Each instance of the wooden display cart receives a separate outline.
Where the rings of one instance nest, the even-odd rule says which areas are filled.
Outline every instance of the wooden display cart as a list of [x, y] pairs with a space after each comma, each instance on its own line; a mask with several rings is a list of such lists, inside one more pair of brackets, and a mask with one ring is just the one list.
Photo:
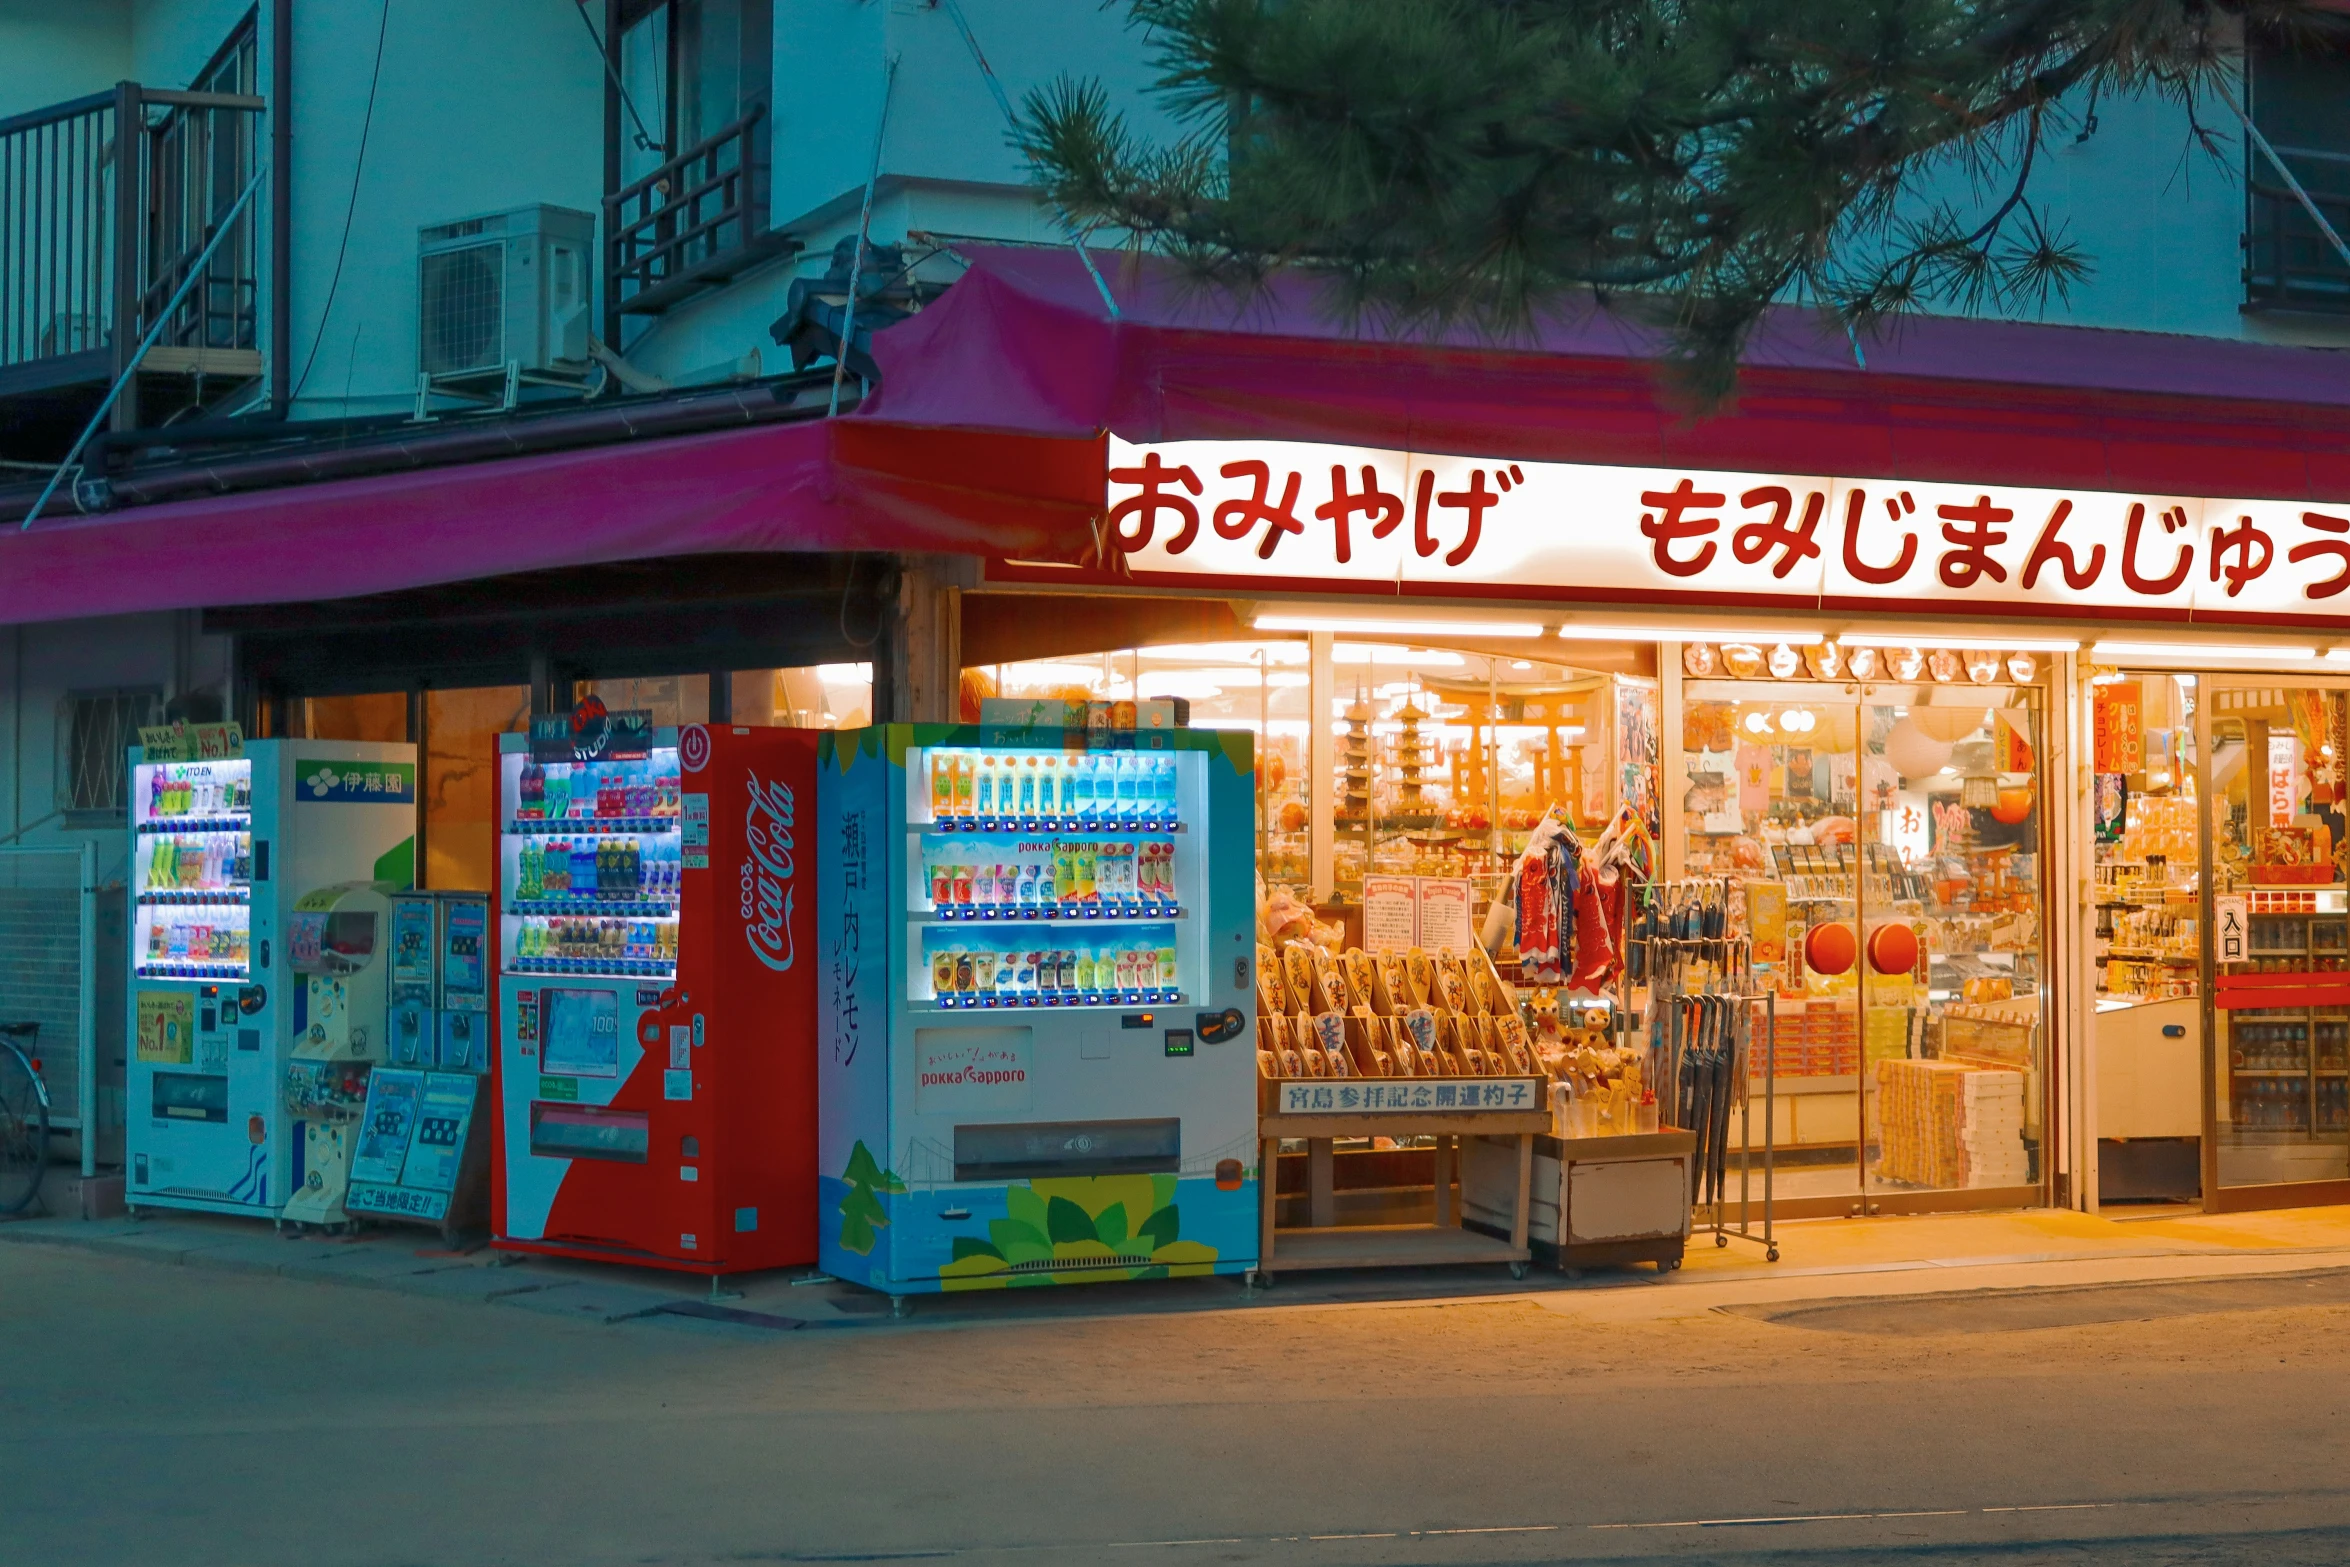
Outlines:
[[[1268, 1282], [1279, 1272], [1315, 1269], [1502, 1263], [1522, 1278], [1532, 1254], [1528, 1246], [1535, 1139], [1550, 1129], [1547, 1080], [1537, 1077], [1449, 1079], [1409, 1078], [1263, 1081], [1260, 1085], [1262, 1229], [1258, 1274]], [[1332, 1147], [1335, 1138], [1376, 1137], [1435, 1137], [1435, 1222], [1431, 1225], [1336, 1226]], [[1451, 1192], [1463, 1139], [1514, 1139], [1518, 1152], [1508, 1239], [1465, 1228]], [[1303, 1139], [1308, 1145], [1310, 1227], [1277, 1228], [1274, 1172], [1284, 1139]], [[1463, 1102], [1473, 1092], [1475, 1109]]]

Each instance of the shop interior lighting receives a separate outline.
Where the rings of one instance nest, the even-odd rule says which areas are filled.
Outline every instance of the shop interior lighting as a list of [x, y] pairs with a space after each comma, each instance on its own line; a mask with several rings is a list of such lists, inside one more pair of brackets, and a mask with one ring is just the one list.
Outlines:
[[2054, 652], [2076, 652], [2081, 644], [2077, 639], [2020, 636], [1998, 637], [1972, 636], [1951, 636], [1929, 633], [1897, 635], [1873, 632], [1839, 634], [1836, 639], [1840, 646], [1888, 649], [1916, 646], [1957, 650]]
[[1808, 630], [1697, 628], [1678, 626], [1601, 625], [1570, 622], [1557, 627], [1557, 636], [1571, 640], [1616, 640], [1695, 643], [1735, 643], [1768, 646], [1783, 642], [1798, 647], [1816, 646], [1828, 640], [1824, 633]]
[[1219, 641], [1198, 643], [1166, 644], [1139, 649], [1144, 663], [1167, 662], [1194, 662], [1233, 665], [1243, 664], [1252, 665], [1259, 660], [1274, 665], [1306, 663], [1310, 655], [1306, 643], [1295, 641], [1258, 643]]
[[1333, 662], [1340, 664], [1404, 664], [1419, 668], [1462, 668], [1467, 662], [1460, 654], [1448, 651], [1365, 643], [1334, 643], [1332, 651]]
[[2295, 663], [2315, 661], [2319, 655], [2315, 647], [2285, 647], [2250, 645], [2098, 641], [2091, 650], [2099, 660], [2131, 660], [2159, 663], [2223, 664], [2237, 662]]
[[1259, 614], [1251, 624], [1260, 631], [1327, 632], [1364, 636], [1411, 636], [1520, 639], [1538, 637], [1544, 632], [1540, 623], [1503, 621], [1348, 618], [1317, 615]]

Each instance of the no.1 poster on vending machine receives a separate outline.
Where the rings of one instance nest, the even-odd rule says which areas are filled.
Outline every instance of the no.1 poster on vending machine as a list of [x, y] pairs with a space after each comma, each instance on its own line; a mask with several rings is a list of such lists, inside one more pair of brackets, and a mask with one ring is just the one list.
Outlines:
[[720, 1275], [815, 1260], [814, 892], [804, 836], [814, 811], [816, 731], [697, 725], [655, 731], [638, 716], [584, 708], [571, 716], [535, 719], [530, 736], [505, 736], [499, 757], [503, 826], [499, 893], [498, 1094], [493, 1236], [495, 1245]]

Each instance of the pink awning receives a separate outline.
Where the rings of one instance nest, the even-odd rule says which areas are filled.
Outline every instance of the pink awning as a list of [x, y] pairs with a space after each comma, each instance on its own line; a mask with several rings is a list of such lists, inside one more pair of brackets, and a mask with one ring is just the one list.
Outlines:
[[1191, 282], [1166, 262], [1094, 252], [1118, 314], [1073, 248], [972, 247], [970, 271], [930, 309], [875, 338], [885, 387], [858, 420], [1075, 438], [1107, 430], [1137, 442], [1206, 438], [1277, 438], [1518, 459], [1811, 472], [2285, 499], [2350, 500], [2350, 352], [2178, 336], [1939, 317], [1905, 318], [1882, 340], [1855, 343], [1811, 313], [1778, 311], [1755, 336], [1733, 408], [1693, 422], [1664, 401], [1655, 369], [1663, 337], [1589, 304], [1560, 312], [1523, 341], [1495, 342], [1465, 331], [1391, 341], [1353, 332], [1324, 308], [1312, 284], [1286, 279], [1245, 303]]
[[0, 530], [0, 625], [186, 607], [326, 600], [534, 570], [649, 557], [740, 551], [898, 550], [978, 553], [1007, 548], [1066, 553], [1079, 548], [1100, 498], [1099, 462], [1081, 445], [1074, 475], [1056, 443], [907, 431], [845, 419], [765, 426], [256, 491]]

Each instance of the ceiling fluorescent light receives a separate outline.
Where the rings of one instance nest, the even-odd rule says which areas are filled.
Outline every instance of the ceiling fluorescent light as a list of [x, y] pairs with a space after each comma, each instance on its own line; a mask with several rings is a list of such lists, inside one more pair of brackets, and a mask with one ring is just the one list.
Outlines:
[[2241, 661], [2270, 662], [2313, 662], [2318, 656], [2316, 648], [2258, 645], [2099, 641], [2093, 645], [2092, 654], [2100, 660], [2137, 660], [2162, 663], [2190, 663], [2212, 665]]
[[2001, 651], [2075, 652], [2081, 645], [2077, 639], [2022, 636], [2009, 637], [1953, 636], [1931, 633], [1899, 635], [1869, 632], [1840, 634], [1836, 639], [1841, 646], [1887, 649], [1916, 646], [1920, 647]]
[[1657, 642], [1787, 644], [1799, 646], [1814, 646], [1827, 640], [1824, 634], [1813, 630], [1792, 630], [1772, 628], [1696, 628], [1673, 626], [1601, 625], [1569, 622], [1556, 628], [1562, 639], [1653, 641]]
[[1328, 632], [1346, 635], [1499, 638], [1531, 638], [1541, 636], [1543, 629], [1539, 623], [1471, 620], [1443, 620], [1356, 618], [1275, 613], [1257, 615], [1251, 624], [1263, 631]]

